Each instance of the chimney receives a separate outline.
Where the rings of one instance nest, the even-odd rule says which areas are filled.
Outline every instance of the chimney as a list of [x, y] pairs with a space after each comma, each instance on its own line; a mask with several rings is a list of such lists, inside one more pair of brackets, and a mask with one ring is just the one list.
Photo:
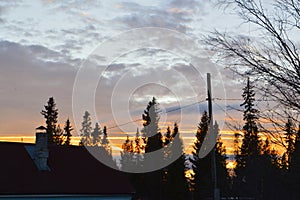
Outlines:
[[50, 171], [50, 169], [47, 164], [48, 156], [49, 156], [48, 145], [48, 137], [46, 133], [46, 128], [42, 126], [39, 127], [35, 129], [37, 130], [36, 134], [36, 142], [34, 154], [34, 161], [39, 171]]

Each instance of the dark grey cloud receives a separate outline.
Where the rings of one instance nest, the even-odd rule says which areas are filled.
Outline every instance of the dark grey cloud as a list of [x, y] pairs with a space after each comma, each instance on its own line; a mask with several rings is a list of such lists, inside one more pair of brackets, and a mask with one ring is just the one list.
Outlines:
[[177, 21], [177, 22], [169, 16], [167, 16], [167, 13], [158, 15], [158, 14], [153, 15], [145, 13], [137, 13], [133, 14], [130, 14], [120, 17], [113, 19], [113, 21], [117, 21], [127, 26], [127, 28], [132, 28], [151, 27], [155, 27], [168, 28], [176, 30], [184, 33], [187, 31], [188, 27], [185, 25]]
[[[177, 0], [165, 2], [158, 6], [146, 6], [141, 3], [123, 2], [118, 13], [113, 13], [103, 20], [97, 18], [91, 13], [84, 13], [91, 8], [99, 8], [104, 6], [94, 1], [85, 1], [75, 0], [74, 1], [58, 1], [44, 2], [49, 12], [49, 20], [54, 11], [61, 11], [66, 19], [72, 18], [71, 23], [61, 28], [57, 22], [58, 27], [44, 27], [36, 26], [34, 19], [29, 18], [19, 21], [12, 21], [5, 31], [19, 40], [15, 42], [0, 41], [0, 58], [1, 62], [0, 85], [0, 108], [6, 115], [0, 116], [0, 125], [5, 131], [9, 129], [7, 124], [15, 119], [22, 120], [26, 130], [31, 129], [32, 121], [42, 122], [43, 120], [39, 113], [49, 96], [54, 96], [57, 100], [58, 107], [62, 110], [63, 116], [71, 115], [71, 104], [72, 88], [76, 73], [76, 69], [80, 66], [82, 60], [76, 57], [95, 48], [98, 43], [104, 40], [116, 31], [132, 28], [150, 26], [168, 28], [185, 33], [192, 30], [189, 23], [193, 22], [195, 13], [202, 11], [203, 4], [192, 0], [188, 0], [184, 3]], [[112, 94], [111, 93], [120, 79], [123, 77], [128, 87], [138, 87], [142, 80], [151, 77], [161, 78], [172, 90], [180, 91], [182, 97], [192, 94], [184, 88], [182, 77], [170, 71], [175, 70], [189, 81], [199, 91], [205, 91], [205, 84], [199, 81], [199, 77], [187, 63], [172, 60], [174, 55], [159, 49], [143, 49], [138, 51], [134, 55], [116, 61], [107, 68], [106, 74], [100, 82], [96, 92], [96, 107], [99, 114], [99, 119], [109, 120], [114, 119], [110, 111]], [[175, 96], [160, 88], [150, 87], [146, 90], [138, 90], [133, 94], [144, 99], [134, 102], [132, 110], [142, 111], [149, 100], [148, 95], [170, 98]], [[127, 102], [127, 90], [119, 90], [115, 97], [121, 102]], [[92, 62], [99, 61], [98, 67], [106, 67], [100, 64], [105, 62], [106, 58], [100, 55], [91, 59]], [[0, 24], [1, 18], [5, 20], [0, 2]], [[166, 40], [171, 47], [177, 40]], [[164, 106], [177, 106], [171, 103], [163, 103]], [[208, 63], [199, 60], [208, 68], [210, 67]], [[122, 76], [129, 71], [126, 77]], [[125, 112], [129, 108], [125, 107]], [[182, 45], [189, 46], [185, 43]], [[190, 113], [194, 113], [192, 109]]]
[[203, 1], [191, 0], [184, 0], [186, 1], [178, 0], [174, 0], [170, 2], [170, 7], [185, 8], [194, 9], [198, 9], [196, 10], [203, 8], [205, 4], [207, 4], [208, 1], [207, 0]]
[[[76, 72], [75, 68], [67, 62], [62, 59], [59, 61], [48, 61], [36, 57], [49, 56], [54, 59], [56, 57], [62, 57], [58, 53], [54, 53], [53, 51], [41, 46], [35, 45], [27, 46], [12, 42], [4, 41], [0, 41], [0, 97], [0, 109], [2, 114], [0, 116], [0, 125], [3, 131], [8, 131], [7, 133], [3, 132], [2, 134], [7, 134], [10, 130], [14, 130], [14, 134], [30, 130], [34, 131], [35, 126], [36, 126], [43, 122], [43, 118], [39, 113], [50, 96], [54, 96], [57, 101], [57, 105], [60, 110], [60, 120], [63, 122], [67, 116], [71, 116], [71, 105], [72, 87]], [[12, 123], [18, 123], [18, 126], [12, 127]]]
[[190, 1], [191, 5], [190, 7], [185, 4], [181, 4], [175, 1], [171, 1], [171, 3], [159, 7], [151, 6], [144, 6], [140, 4], [131, 2], [122, 2], [121, 5], [122, 5], [121, 10], [124, 10], [124, 15], [113, 19], [112, 21], [117, 22], [123, 24], [129, 28], [152, 27], [157, 27], [168, 28], [179, 31], [185, 33], [190, 29], [188, 23], [193, 20], [193, 14], [198, 11], [192, 10], [199, 7], [201, 5], [194, 1]]
[[97, 7], [101, 7], [102, 5], [101, 1], [97, 1], [81, 0], [72, 0], [66, 1], [54, 0], [48, 1], [50, 0], [42, 0], [43, 3], [47, 6], [51, 6], [53, 10], [54, 9], [57, 9], [62, 10], [65, 12], [71, 12], [87, 10], [91, 8]]

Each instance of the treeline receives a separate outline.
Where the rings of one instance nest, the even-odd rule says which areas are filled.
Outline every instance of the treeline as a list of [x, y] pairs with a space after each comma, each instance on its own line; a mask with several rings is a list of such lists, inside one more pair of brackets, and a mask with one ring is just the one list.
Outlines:
[[[149, 199], [201, 199], [211, 197], [212, 193], [212, 189], [211, 152], [205, 157], [200, 159], [198, 156], [205, 138], [208, 133], [209, 127], [209, 118], [207, 112], [203, 113], [196, 132], [192, 155], [187, 155], [184, 151], [184, 146], [181, 137], [178, 124], [175, 122], [173, 127], [167, 127], [164, 135], [159, 127], [159, 105], [154, 97], [148, 104], [142, 116], [143, 122], [143, 128], [140, 133], [137, 128], [135, 137], [126, 139], [122, 146], [121, 159], [121, 169], [125, 171], [135, 172], [151, 170], [158, 168], [154, 171], [142, 173], [129, 173], [129, 176], [136, 189], [136, 200], [145, 197]], [[227, 196], [230, 191], [229, 185], [231, 180], [226, 168], [226, 150], [219, 137], [216, 143], [216, 158], [218, 187], [222, 189], [222, 195]], [[187, 173], [190, 173], [192, 177], [188, 178]], [[158, 166], [164, 166], [161, 168]]]
[[[297, 128], [296, 123], [292, 118], [288, 118], [279, 139], [283, 140], [282, 144], [285, 149], [283, 153], [277, 151], [273, 144], [274, 140], [270, 135], [264, 137], [259, 130], [264, 130], [259, 121], [260, 112], [256, 107], [254, 86], [248, 77], [247, 83], [243, 90], [242, 96], [244, 100], [241, 105], [243, 112], [243, 119], [244, 123], [242, 130], [238, 130], [233, 141], [235, 149], [234, 155], [236, 164], [233, 175], [229, 176], [226, 166], [226, 149], [223, 145], [219, 137], [215, 144], [216, 174], [217, 187], [221, 197], [247, 198], [254, 199], [300, 199], [300, 191], [296, 188], [300, 188], [300, 128]], [[204, 111], [195, 136], [195, 141], [191, 158], [186, 156], [184, 152], [179, 130], [178, 124], [174, 123], [174, 127], [168, 127], [163, 135], [158, 126], [159, 117], [157, 103], [155, 97], [149, 103], [142, 116], [144, 122], [141, 137], [138, 130], [134, 139], [127, 138], [123, 145], [123, 151], [121, 154], [121, 161], [123, 170], [131, 169], [135, 167], [141, 168], [170, 160], [175, 155], [174, 162], [167, 166], [154, 172], [139, 174], [130, 174], [131, 179], [135, 186], [137, 191], [137, 198], [146, 196], [150, 199], [207, 199], [213, 197], [214, 191], [214, 186], [212, 174], [212, 151], [205, 158], [199, 158], [199, 152], [203, 147], [204, 142], [209, 129], [209, 117]], [[159, 150], [164, 149], [157, 154], [154, 160], [148, 157], [148, 153]], [[192, 178], [187, 178], [184, 174], [192, 168]], [[191, 167], [187, 167], [187, 163], [191, 163]], [[142, 137], [143, 145], [141, 145], [141, 139]]]
[[[233, 0], [231, 1], [217, 1], [219, 6], [226, 10], [230, 8], [230, 13], [234, 14], [252, 30], [247, 34], [236, 33], [225, 30], [215, 30], [204, 39], [205, 45], [213, 52], [220, 64], [231, 70], [240, 77], [250, 77], [256, 81], [255, 86], [256, 91], [260, 93], [261, 100], [266, 102], [259, 110], [255, 106], [253, 86], [249, 81], [243, 95], [245, 101], [242, 105], [244, 109], [244, 123], [242, 134], [236, 134], [236, 157], [237, 165], [232, 185], [232, 191], [234, 196], [245, 196], [260, 199], [300, 199], [300, 149], [299, 144], [300, 84], [300, 74], [299, 43], [294, 36], [295, 31], [299, 33], [300, 7], [299, 1], [284, 0], [269, 2], [253, 0]], [[284, 152], [278, 152], [269, 145], [274, 142], [284, 147]], [[267, 139], [261, 137], [261, 133], [266, 133]], [[260, 119], [264, 121], [268, 123], [261, 123]]]
[[[58, 123], [58, 109], [56, 108], [56, 104], [54, 98], [50, 97], [47, 103], [44, 107], [45, 109], [40, 112], [44, 116], [46, 125], [46, 132], [48, 136], [48, 144], [53, 145], [71, 145], [72, 133], [73, 129], [69, 119], [66, 120], [63, 130]], [[102, 146], [111, 151], [109, 141], [107, 137], [107, 129], [104, 125], [103, 131], [98, 123], [96, 123], [93, 129], [89, 111], [85, 111], [81, 125], [80, 134], [81, 140], [80, 138], [79, 146]]]
[[[89, 111], [85, 111], [81, 125], [80, 134], [80, 139], [79, 146], [94, 147], [94, 151], [96, 150], [102, 156], [106, 163], [116, 167], [116, 163], [113, 159], [112, 155], [112, 151], [110, 143], [108, 139], [106, 126], [104, 126], [102, 131], [99, 123], [95, 123], [94, 129], [92, 126], [92, 123]], [[48, 145], [63, 145], [67, 146], [71, 145], [72, 133], [73, 129], [69, 119], [66, 120], [63, 130], [58, 123], [58, 109], [56, 108], [56, 104], [54, 98], [50, 97], [47, 103], [44, 107], [45, 109], [40, 113], [44, 116], [46, 125], [46, 133], [48, 136]]]
[[[162, 134], [159, 124], [159, 106], [154, 96], [147, 106], [142, 116], [144, 123], [141, 132], [137, 129], [136, 135], [133, 140], [128, 137], [122, 146], [120, 165], [121, 170], [129, 172], [139, 172], [150, 171], [146, 173], [128, 173], [130, 179], [136, 191], [135, 199], [145, 198], [154, 199], [192, 199], [193, 193], [198, 197], [209, 197], [212, 190], [210, 186], [211, 182], [211, 158], [210, 154], [201, 160], [198, 155], [205, 137], [208, 132], [209, 124], [208, 112], [204, 112], [198, 127], [194, 148], [193, 155], [186, 155], [180, 133], [178, 124], [175, 122], [173, 127], [168, 127], [165, 134]], [[46, 120], [46, 131], [48, 135], [50, 145], [70, 145], [72, 127], [68, 118], [63, 131], [58, 124], [58, 111], [53, 97], [51, 97], [45, 106], [45, 110], [41, 112]], [[90, 115], [87, 110], [83, 116], [80, 132], [81, 139], [78, 145], [92, 147], [103, 147], [111, 157], [111, 147], [107, 135], [107, 129], [105, 125], [103, 129], [96, 122], [93, 129]], [[228, 175], [226, 167], [226, 150], [219, 138], [216, 147], [217, 158], [218, 182], [221, 189], [223, 187], [222, 194], [229, 191], [229, 187], [230, 178]], [[187, 178], [187, 172], [192, 173], [192, 178]], [[148, 153], [156, 152], [155, 156]], [[189, 166], [191, 162], [192, 168]], [[156, 167], [158, 169], [153, 171]]]
[[298, 188], [300, 188], [300, 135], [300, 128], [297, 129], [295, 123], [291, 118], [288, 118], [282, 133], [281, 138], [276, 138], [284, 140], [283, 141], [282, 145], [286, 148], [282, 155], [271, 145], [273, 141], [271, 136], [269, 135], [263, 137], [259, 129], [259, 111], [255, 106], [255, 95], [253, 83], [252, 84], [248, 78], [247, 84], [242, 95], [244, 101], [241, 105], [244, 111], [243, 118], [245, 123], [242, 129], [242, 134], [236, 133], [234, 141], [236, 166], [234, 170], [235, 174], [232, 178], [231, 188], [231, 196], [238, 197], [244, 197], [256, 199], [299, 199], [300, 195]]
[[70, 145], [71, 143], [72, 134], [71, 133], [73, 130], [69, 119], [66, 120], [63, 130], [58, 123], [58, 109], [56, 108], [56, 104], [54, 98], [50, 97], [46, 105], [44, 106], [44, 110], [41, 111], [41, 114], [44, 116], [46, 125], [46, 132], [48, 136], [48, 144], [50, 145], [54, 144], [55, 145]]
[[[206, 110], [202, 115], [196, 131], [192, 154], [188, 156], [185, 152], [178, 123], [162, 131], [159, 126], [159, 105], [154, 96], [142, 114], [143, 125], [140, 132], [138, 128], [134, 137], [127, 137], [122, 146], [120, 165], [121, 170], [127, 172], [130, 180], [136, 191], [134, 199], [207, 199], [213, 197], [214, 191], [214, 184], [212, 168], [212, 151], [206, 156], [200, 159], [199, 152], [206, 148], [205, 140], [210, 128], [210, 120]], [[235, 149], [234, 154], [236, 165], [233, 174], [229, 175], [226, 165], [227, 159], [226, 149], [219, 136], [214, 147], [216, 170], [216, 183], [221, 197], [228, 197], [262, 199], [296, 199], [300, 197], [298, 188], [300, 188], [300, 129], [296, 127], [296, 123], [290, 118], [287, 119], [282, 137], [285, 150], [282, 155], [271, 145], [273, 141], [270, 137], [261, 137], [259, 125], [259, 111], [255, 105], [255, 93], [253, 83], [248, 79], [247, 83], [243, 90], [242, 96], [244, 100], [242, 103], [244, 124], [241, 131], [237, 132], [233, 140]], [[42, 112], [46, 119], [49, 142], [56, 145], [70, 145], [72, 127], [68, 119], [63, 130], [57, 125], [57, 119], [58, 113], [52, 96]], [[82, 127], [80, 131], [81, 139], [79, 145], [99, 147], [105, 149], [112, 161], [111, 149], [107, 135], [106, 125], [102, 130], [97, 122], [93, 129], [90, 114], [86, 111], [83, 116]], [[214, 129], [218, 131], [218, 126], [215, 122]]]

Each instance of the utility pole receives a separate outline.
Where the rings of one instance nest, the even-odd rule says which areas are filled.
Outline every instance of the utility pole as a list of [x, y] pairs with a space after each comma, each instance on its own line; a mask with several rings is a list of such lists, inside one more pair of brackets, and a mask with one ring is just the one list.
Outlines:
[[[213, 199], [216, 200], [220, 200], [220, 192], [218, 188], [217, 187], [217, 180], [216, 167], [215, 148], [215, 142], [214, 145], [213, 143], [214, 147], [212, 150], [211, 155], [211, 167], [212, 165], [211, 171], [212, 175], [213, 191]], [[211, 77], [210, 73], [207, 73], [207, 85], [208, 99], [207, 97], [208, 103], [208, 109], [210, 129], [209, 135], [210, 134], [214, 134], [214, 129], [213, 131], [214, 125], [213, 127], [214, 122], [213, 122], [212, 103], [212, 98], [211, 81]], [[216, 138], [212, 135], [211, 135], [211, 138]], [[210, 142], [214, 142], [216, 141], [212, 141]]]

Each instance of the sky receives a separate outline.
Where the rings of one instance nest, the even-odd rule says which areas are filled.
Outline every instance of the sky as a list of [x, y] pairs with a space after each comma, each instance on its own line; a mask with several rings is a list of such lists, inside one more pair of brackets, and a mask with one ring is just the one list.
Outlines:
[[[108, 126], [111, 136], [122, 136], [135, 133], [137, 127], [142, 129], [141, 122], [136, 122], [121, 126], [120, 125], [140, 118], [148, 103], [154, 95], [160, 104], [162, 133], [166, 127], [178, 122], [184, 137], [193, 137], [203, 111], [207, 110], [206, 97], [206, 73], [212, 73], [212, 89], [214, 98], [225, 99], [241, 98], [241, 90], [245, 81], [240, 79], [229, 70], [214, 61], [213, 53], [204, 48], [201, 39], [215, 29], [241, 34], [251, 33], [250, 26], [241, 23], [240, 19], [232, 14], [232, 10], [225, 10], [217, 6], [210, 0], [171, 0], [167, 1], [155, 0], [131, 1], [113, 0], [109, 1], [79, 0], [66, 1], [50, 0], [0, 0], [0, 136], [34, 136], [36, 126], [44, 125], [44, 119], [40, 113], [49, 97], [54, 97], [59, 111], [59, 123], [63, 124], [69, 117], [75, 127], [80, 129], [80, 121], [86, 109], [91, 113], [93, 121]], [[221, 130], [225, 130], [224, 121], [229, 118], [225, 114], [228, 105], [238, 107], [241, 102], [233, 101], [215, 100], [213, 110]], [[241, 119], [242, 113], [231, 113], [231, 117]]]

